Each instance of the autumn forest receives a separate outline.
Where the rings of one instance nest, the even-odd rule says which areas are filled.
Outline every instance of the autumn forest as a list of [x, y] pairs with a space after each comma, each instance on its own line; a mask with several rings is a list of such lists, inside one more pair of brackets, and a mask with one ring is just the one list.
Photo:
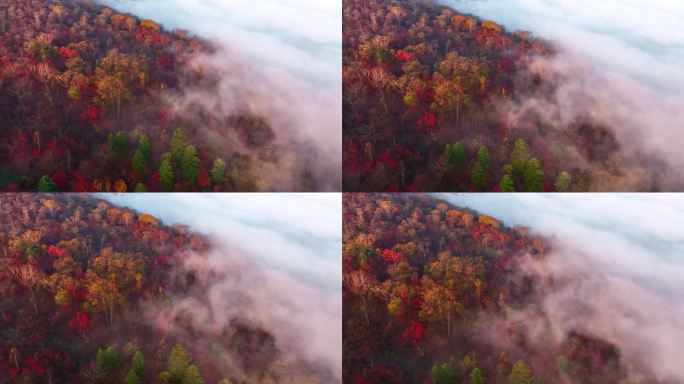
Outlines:
[[268, 330], [254, 324], [247, 318], [216, 319], [206, 323], [198, 320], [201, 303], [208, 300], [208, 288], [226, 278], [207, 266], [206, 255], [216, 249], [213, 241], [184, 225], [167, 226], [151, 215], [116, 206], [90, 195], [2, 194], [0, 200], [0, 322], [0, 383], [181, 383], [185, 384], [218, 383], [330, 382], [329, 374], [316, 367], [302, 363], [294, 364], [291, 354], [286, 358], [276, 345], [275, 336]]
[[669, 192], [684, 191], [684, 71], [684, 1], [660, 0], [501, 0], [0, 0], [0, 384], [684, 384], [684, 231], [684, 195]]
[[543, 383], [619, 383], [639, 376], [646, 383], [660, 382], [646, 373], [629, 376], [621, 359], [621, 351], [608, 341], [579, 330], [569, 330], [561, 342], [556, 342], [550, 332], [553, 325], [541, 304], [545, 296], [564, 283], [529, 266], [544, 262], [554, 245], [552, 240], [535, 235], [534, 230], [526, 227], [509, 228], [496, 218], [450, 204], [431, 195], [413, 194], [346, 194], [344, 199], [343, 294], [345, 344], [343, 362], [345, 383], [467, 383], [471, 384], [494, 383], [522, 384]]
[[343, 73], [344, 96], [343, 100], [344, 190], [373, 192], [418, 191], [498, 192], [645, 191], [675, 188], [671, 182], [672, 170], [668, 170], [659, 154], [650, 154], [645, 151], [624, 152], [613, 128], [592, 119], [589, 113], [576, 115], [554, 105], [565, 80], [550, 64], [557, 55], [555, 44], [525, 31], [510, 32], [495, 21], [482, 19], [430, 1], [394, 0], [344, 0]]
[[[306, 190], [315, 189], [319, 182], [296, 145], [307, 146], [275, 139], [276, 135], [266, 118], [242, 107], [223, 113], [196, 96], [217, 94], [218, 76], [227, 76], [211, 65], [211, 56], [219, 47], [180, 28], [170, 32], [154, 21], [120, 13], [90, 1], [36, 0], [1, 0], [0, 6], [0, 189], [11, 191], [58, 191], [95, 192]], [[228, 76], [240, 76], [240, 64], [236, 64]]]

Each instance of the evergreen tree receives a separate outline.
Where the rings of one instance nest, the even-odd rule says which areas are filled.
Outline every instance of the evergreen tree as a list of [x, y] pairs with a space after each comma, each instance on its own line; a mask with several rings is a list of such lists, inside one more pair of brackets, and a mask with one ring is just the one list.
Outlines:
[[159, 181], [166, 191], [172, 191], [174, 187], [174, 179], [175, 179], [170, 159], [167, 157], [163, 159], [159, 169]]
[[142, 183], [137, 183], [134, 189], [134, 192], [143, 193], [148, 191], [147, 187]]
[[185, 348], [182, 344], [176, 344], [172, 349], [168, 359], [168, 372], [170, 373], [172, 380], [182, 380], [186, 370], [190, 364], [190, 361]]
[[129, 371], [125, 379], [125, 384], [140, 384], [145, 376], [146, 370], [143, 354], [139, 351], [136, 351], [132, 358], [132, 367]]
[[197, 366], [191, 364], [185, 371], [184, 375], [182, 379], [181, 384], [203, 384], [204, 382]]
[[96, 367], [98, 374], [104, 376], [102, 377], [107, 377], [114, 373], [118, 367], [119, 363], [119, 358], [118, 354], [114, 348], [110, 346], [106, 349], [98, 349], [96, 356]]
[[506, 174], [505, 173], [501, 180], [499, 186], [500, 191], [503, 192], [515, 192], [515, 189], [513, 181], [510, 175]]
[[141, 174], [145, 172], [151, 153], [150, 145], [147, 136], [143, 134], [141, 135], [138, 143], [138, 147], [133, 157], [132, 164], [135, 171]]
[[517, 361], [513, 366], [512, 370], [508, 378], [508, 384], [532, 384], [532, 375], [530, 369], [527, 364], [523, 361]]
[[115, 134], [110, 133], [108, 136], [108, 144], [110, 152], [115, 156], [113, 157], [121, 159], [125, 157], [128, 147], [128, 140], [123, 132], [118, 132]]
[[523, 174], [523, 178], [524, 188], [525, 192], [541, 192], [543, 188], [543, 181], [544, 175], [539, 162], [536, 158], [531, 158], [528, 162], [526, 166]]
[[484, 379], [482, 371], [478, 368], [476, 366], [471, 372], [469, 376], [469, 384], [484, 384]]
[[197, 365], [192, 365], [184, 346], [180, 344], [176, 344], [172, 349], [169, 356], [167, 364], [167, 370], [161, 372], [158, 376], [158, 381], [163, 384], [202, 384], [204, 383]]
[[452, 145], [447, 144], [445, 148], [445, 164], [447, 168], [456, 170], [457, 172], [461, 172], [466, 169], [467, 159], [464, 146], [460, 141]]
[[41, 192], [58, 192], [57, 185], [56, 185], [51, 177], [47, 175], [43, 175], [39, 181], [38, 187], [38, 191]]
[[478, 160], [473, 167], [471, 174], [471, 181], [473, 185], [477, 190], [481, 190], [484, 188], [486, 180], [486, 171], [484, 166]]
[[513, 173], [517, 175], [521, 175], [524, 173], [527, 163], [530, 159], [529, 149], [527, 143], [522, 139], [518, 139], [515, 143], [511, 155], [511, 164]]
[[210, 172], [214, 184], [221, 184], [225, 181], [226, 163], [221, 159], [216, 159]]
[[485, 172], [488, 172], [491, 165], [490, 160], [488, 149], [486, 145], [482, 145], [479, 150], [478, 153], [477, 160], [481, 165]]
[[572, 178], [570, 174], [564, 171], [558, 175], [558, 176], [556, 181], [554, 185], [557, 192], [567, 192], [569, 191]]
[[181, 162], [181, 173], [183, 178], [187, 181], [192, 183], [196, 182], [200, 172], [200, 160], [198, 156], [196, 148], [192, 145], [188, 145], [185, 150], [182, 157]]
[[181, 162], [186, 149], [188, 145], [186, 137], [184, 132], [181, 128], [177, 128], [173, 133], [169, 144], [171, 159], [174, 163], [179, 163]]
[[431, 373], [432, 379], [433, 384], [452, 384], [456, 382], [456, 376], [452, 367], [449, 363], [445, 363], [442, 365], [433, 365]]

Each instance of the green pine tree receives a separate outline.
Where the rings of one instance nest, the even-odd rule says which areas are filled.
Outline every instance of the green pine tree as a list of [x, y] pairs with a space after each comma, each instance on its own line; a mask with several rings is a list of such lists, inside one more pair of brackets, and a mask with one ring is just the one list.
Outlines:
[[500, 191], [503, 192], [515, 192], [515, 189], [513, 181], [510, 175], [506, 174], [505, 173], [501, 180], [499, 186]]
[[181, 344], [176, 344], [172, 349], [169, 356], [167, 366], [172, 379], [177, 380], [181, 380], [185, 374], [186, 370], [190, 364], [190, 361], [187, 352], [186, 348]]
[[484, 166], [478, 160], [473, 167], [471, 174], [471, 181], [474, 187], [478, 190], [483, 190], [485, 185], [486, 179], [486, 171]]
[[108, 136], [108, 144], [110, 152], [114, 155], [114, 157], [120, 159], [125, 157], [127, 152], [128, 146], [128, 142], [127, 138], [123, 132], [118, 132], [114, 134], [110, 133]]
[[181, 162], [181, 173], [183, 178], [187, 181], [193, 183], [197, 180], [200, 172], [200, 160], [198, 156], [196, 148], [192, 145], [188, 145], [185, 150], [182, 157]]
[[462, 142], [458, 142], [452, 145], [447, 144], [445, 148], [445, 164], [448, 169], [453, 169], [458, 172], [462, 172], [466, 167], [467, 163], [467, 159], [465, 151], [465, 147], [463, 146]]
[[508, 384], [532, 384], [532, 375], [530, 369], [527, 364], [523, 361], [517, 361], [513, 366], [510, 374], [508, 378]]
[[188, 146], [187, 140], [184, 132], [181, 128], [177, 128], [173, 133], [169, 144], [171, 159], [173, 162], [177, 164], [181, 162], [187, 146]]
[[163, 159], [159, 169], [159, 180], [161, 184], [166, 191], [172, 191], [174, 187], [174, 178], [175, 180], [173, 169], [171, 165], [171, 161], [167, 158]]
[[482, 166], [485, 172], [488, 172], [491, 165], [490, 160], [489, 153], [488, 149], [486, 145], [482, 145], [478, 151], [477, 162], [479, 162]]
[[524, 188], [525, 192], [541, 192], [543, 188], [543, 183], [544, 175], [539, 162], [536, 158], [531, 158], [528, 162], [524, 169], [523, 178]]
[[433, 384], [452, 384], [456, 382], [456, 376], [452, 367], [449, 363], [445, 363], [442, 365], [433, 365], [431, 372], [431, 375]]
[[570, 174], [564, 171], [563, 170], [558, 176], [556, 181], [554, 185], [557, 192], [568, 192], [570, 188], [570, 185], [572, 181], [572, 178]]
[[226, 163], [221, 159], [216, 159], [210, 172], [214, 184], [222, 184], [225, 180], [226, 167]]
[[103, 376], [107, 377], [113, 374], [117, 369], [119, 365], [119, 357], [117, 351], [111, 346], [106, 349], [98, 349], [96, 356], [96, 368], [98, 373]]
[[125, 379], [125, 384], [140, 384], [145, 376], [146, 370], [143, 354], [139, 351], [136, 351], [132, 358], [132, 366], [127, 375]]
[[476, 366], [471, 372], [469, 376], [469, 384], [484, 384], [484, 379], [482, 371], [478, 368]]
[[204, 384], [204, 382], [197, 366], [191, 364], [185, 371], [184, 375], [181, 381], [181, 384]]
[[147, 165], [151, 155], [151, 151], [149, 141], [146, 135], [142, 134], [138, 142], [138, 147], [133, 157], [132, 164], [135, 171], [141, 174], [146, 171]]
[[203, 384], [204, 382], [197, 366], [196, 365], [192, 365], [184, 346], [180, 344], [176, 344], [171, 351], [167, 363], [167, 370], [160, 372], [157, 378], [161, 384]]
[[57, 185], [56, 185], [51, 177], [47, 175], [43, 175], [39, 181], [38, 187], [38, 191], [41, 192], [57, 192], [58, 190]]
[[142, 183], [137, 183], [134, 189], [134, 192], [143, 193], [148, 191], [147, 187]]
[[511, 155], [511, 161], [512, 171], [517, 175], [522, 175], [525, 170], [526, 165], [530, 158], [529, 149], [527, 143], [522, 139], [518, 139], [515, 143]]

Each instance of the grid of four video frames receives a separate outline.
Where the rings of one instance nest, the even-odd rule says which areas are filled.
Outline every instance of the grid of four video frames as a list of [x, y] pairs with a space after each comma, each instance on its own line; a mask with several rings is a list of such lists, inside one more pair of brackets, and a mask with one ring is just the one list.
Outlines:
[[684, 384], [684, 196], [684, 51], [684, 2], [677, 0], [343, 0], [0, 0], [0, 384]]

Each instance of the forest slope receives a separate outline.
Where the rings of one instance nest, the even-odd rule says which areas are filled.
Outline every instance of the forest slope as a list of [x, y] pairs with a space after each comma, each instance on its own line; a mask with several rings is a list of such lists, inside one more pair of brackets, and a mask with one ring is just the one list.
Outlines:
[[494, 21], [480, 19], [428, 1], [398, 0], [344, 0], [343, 71], [344, 191], [529, 191], [645, 190], [658, 189], [658, 181], [665, 178], [653, 170], [663, 168], [654, 155], [627, 155], [623, 153], [612, 129], [595, 122], [588, 113], [569, 120], [570, 113], [546, 108], [543, 100], [553, 100], [564, 79], [549, 68], [548, 61], [556, 56], [556, 48], [524, 31], [510, 32]]
[[[204, 258], [214, 247], [213, 242], [182, 225], [166, 226], [152, 216], [118, 207], [89, 196], [37, 194], [1, 194], [0, 199], [0, 321], [0, 383], [184, 383], [301, 382], [331, 380], [312, 366], [285, 363], [272, 333], [239, 316], [218, 322], [207, 319], [196, 304], [208, 300], [207, 288], [225, 279], [203, 265]], [[228, 298], [240, 303], [240, 297]]]
[[[553, 337], [552, 327], [540, 304], [557, 282], [527, 266], [548, 257], [550, 242], [531, 233], [529, 227], [508, 228], [495, 218], [451, 205], [427, 195], [375, 194], [346, 194], [344, 201], [343, 289], [344, 325], [344, 381], [351, 383], [501, 383], [518, 384], [538, 382], [551, 383], [618, 383], [629, 378], [617, 348], [609, 342], [579, 331], [571, 330], [559, 340]], [[658, 382], [647, 377], [644, 382]]]
[[168, 31], [152, 20], [137, 18], [88, 1], [36, 0], [0, 0], [0, 176], [0, 189], [54, 191], [118, 191], [305, 190], [315, 188], [316, 181], [292, 144], [276, 143], [274, 132], [264, 117], [250, 112], [248, 108], [236, 108], [228, 115], [220, 114], [203, 96], [217, 94], [218, 76], [240, 76], [240, 58], [226, 65], [228, 72], [218, 71], [207, 58], [217, 47], [182, 30]]

